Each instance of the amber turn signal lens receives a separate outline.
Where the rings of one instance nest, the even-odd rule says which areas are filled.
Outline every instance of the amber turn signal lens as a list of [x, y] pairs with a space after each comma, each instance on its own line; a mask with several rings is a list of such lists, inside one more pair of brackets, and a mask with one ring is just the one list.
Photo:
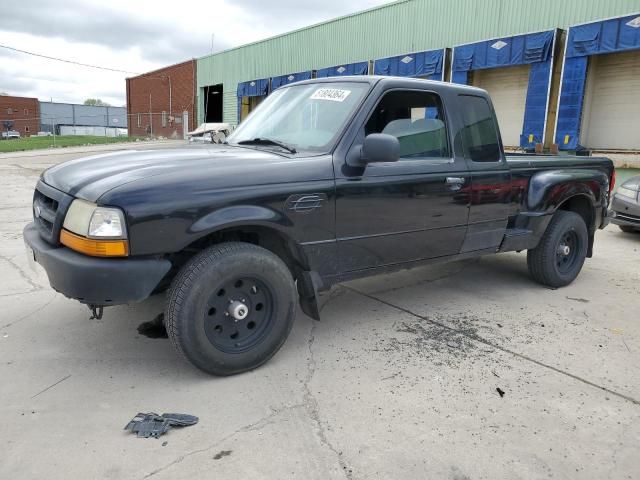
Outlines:
[[123, 239], [113, 240], [99, 240], [86, 238], [72, 233], [62, 228], [60, 236], [60, 242], [64, 245], [73, 250], [90, 256], [99, 257], [123, 257], [128, 255], [128, 241]]

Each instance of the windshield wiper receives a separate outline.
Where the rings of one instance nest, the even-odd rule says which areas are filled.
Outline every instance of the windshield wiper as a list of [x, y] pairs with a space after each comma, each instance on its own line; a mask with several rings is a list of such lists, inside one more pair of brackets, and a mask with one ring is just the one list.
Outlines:
[[265, 138], [255, 138], [250, 140], [243, 140], [236, 143], [239, 145], [274, 145], [282, 148], [286, 150], [290, 153], [293, 154], [297, 153], [297, 150], [293, 147], [285, 143], [276, 140]]

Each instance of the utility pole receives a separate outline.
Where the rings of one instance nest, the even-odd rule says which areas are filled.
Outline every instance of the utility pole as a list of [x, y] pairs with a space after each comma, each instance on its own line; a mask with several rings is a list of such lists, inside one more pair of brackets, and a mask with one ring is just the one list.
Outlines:
[[152, 108], [152, 100], [151, 93], [149, 93], [149, 111], [150, 129], [150, 135], [153, 136]]

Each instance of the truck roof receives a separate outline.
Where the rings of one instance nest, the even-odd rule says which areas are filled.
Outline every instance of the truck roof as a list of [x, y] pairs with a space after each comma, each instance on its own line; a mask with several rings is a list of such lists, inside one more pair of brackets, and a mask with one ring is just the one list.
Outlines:
[[407, 77], [372, 75], [358, 75], [354, 76], [339, 76], [311, 79], [293, 83], [286, 85], [287, 86], [320, 83], [338, 82], [347, 83], [367, 83], [372, 86], [381, 83], [388, 83], [400, 88], [410, 88], [418, 86], [424, 87], [425, 84], [429, 84], [436, 90], [453, 90], [461, 92], [474, 93], [482, 92], [486, 95], [486, 91], [477, 87], [467, 85], [455, 84], [447, 82]]

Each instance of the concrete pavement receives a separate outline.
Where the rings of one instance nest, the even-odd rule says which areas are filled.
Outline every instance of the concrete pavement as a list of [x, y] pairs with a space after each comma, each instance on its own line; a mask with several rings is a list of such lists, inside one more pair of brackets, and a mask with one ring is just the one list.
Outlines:
[[[337, 289], [316, 323], [300, 312], [292, 333], [282, 350], [268, 364], [252, 372], [228, 378], [209, 377], [179, 359], [166, 339], [152, 339], [138, 334], [137, 327], [163, 311], [162, 297], [141, 304], [107, 309], [102, 320], [89, 320], [88, 309], [51, 291], [44, 276], [28, 269], [20, 230], [30, 219], [32, 189], [42, 168], [61, 160], [60, 156], [39, 155], [25, 159], [0, 160], [0, 455], [0, 478], [23, 479], [113, 478], [392, 479], [636, 478], [640, 469], [640, 329], [637, 312], [640, 306], [640, 235], [624, 234], [612, 225], [596, 235], [595, 254], [573, 285], [553, 291], [533, 283], [527, 275], [525, 254], [504, 254], [351, 282]], [[197, 426], [172, 430], [158, 440], [136, 438], [121, 429], [139, 411], [191, 413], [201, 417]]]

